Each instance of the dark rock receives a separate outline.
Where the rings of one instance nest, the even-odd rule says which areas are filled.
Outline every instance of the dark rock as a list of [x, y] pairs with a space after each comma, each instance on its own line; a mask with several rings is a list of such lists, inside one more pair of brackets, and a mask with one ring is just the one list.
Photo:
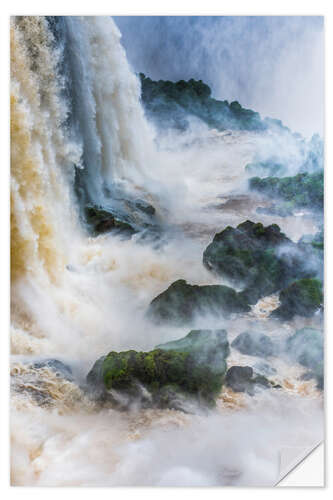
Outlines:
[[256, 332], [243, 332], [235, 338], [231, 345], [233, 347], [243, 354], [255, 356], [264, 357], [272, 356], [277, 353], [277, 348], [272, 341], [269, 336]]
[[286, 345], [286, 351], [289, 357], [309, 369], [307, 376], [316, 379], [318, 388], [322, 389], [323, 387], [324, 358], [323, 333], [319, 330], [306, 327], [295, 332], [292, 336], [288, 338]]
[[281, 291], [279, 295], [279, 298], [281, 305], [271, 313], [271, 316], [284, 320], [290, 320], [296, 315], [306, 317], [310, 317], [322, 307], [323, 299], [322, 282], [317, 279], [302, 279], [293, 283], [289, 286]]
[[155, 82], [141, 73], [140, 74], [142, 92], [141, 97], [147, 116], [160, 128], [174, 128], [183, 131], [189, 127], [190, 119], [196, 117], [210, 127], [220, 130], [230, 129], [239, 130], [264, 130], [268, 128], [266, 121], [262, 120], [257, 112], [244, 108], [236, 101], [229, 104], [228, 101], [219, 101], [212, 98], [209, 86], [202, 82], [191, 79], [187, 81], [181, 80], [177, 82], [159, 80]]
[[101, 234], [112, 231], [116, 231], [130, 237], [137, 231], [130, 223], [126, 221], [121, 219], [111, 212], [105, 209], [95, 206], [87, 206], [85, 209], [85, 214], [86, 220], [93, 234], [96, 235]]
[[[214, 399], [220, 392], [226, 371], [226, 358], [229, 353], [229, 346], [225, 330], [196, 330], [189, 333], [185, 338], [175, 341], [162, 344], [149, 352], [137, 352], [133, 350], [118, 353], [113, 351], [98, 360], [92, 368], [87, 377], [87, 381], [92, 391], [96, 390], [100, 396], [100, 387], [104, 387], [104, 397], [109, 399], [117, 406], [122, 404], [113, 395], [114, 391], [121, 393], [127, 397], [126, 403], [141, 398], [141, 402], [144, 406], [175, 407], [173, 403], [187, 397], [193, 398], [210, 406], [215, 404]], [[143, 400], [141, 396], [145, 392], [140, 390], [140, 386], [144, 386], [148, 392]]]
[[226, 330], [220, 329], [215, 330], [193, 330], [185, 337], [181, 339], [157, 345], [156, 348], [168, 351], [171, 350], [175, 350], [179, 352], [187, 352], [194, 356], [195, 356], [197, 364], [209, 365], [212, 370], [219, 370], [224, 361], [230, 353], [229, 343], [227, 339], [227, 334]]
[[315, 275], [316, 269], [304, 268], [303, 255], [299, 247], [285, 236], [280, 230], [279, 226], [275, 224], [265, 227], [260, 223], [247, 221], [240, 224], [235, 228], [229, 226], [215, 236], [212, 242], [205, 250], [203, 256], [203, 263], [210, 270], [227, 278], [237, 285], [241, 284], [246, 288], [240, 293], [249, 304], [255, 304], [260, 297], [269, 295], [281, 289], [296, 279]]
[[228, 315], [232, 313], [237, 313], [248, 312], [250, 309], [243, 297], [231, 288], [220, 285], [210, 285], [204, 286], [190, 285], [184, 280], [178, 280], [170, 285], [169, 288], [156, 297], [151, 303], [148, 310], [148, 315], [156, 321], [165, 321], [180, 325], [192, 322], [197, 314], [211, 313], [219, 315]]
[[150, 204], [145, 201], [140, 199], [136, 199], [134, 202], [136, 209], [145, 213], [150, 216], [152, 216], [154, 215], [156, 211], [154, 207]]
[[268, 388], [272, 387], [272, 385], [267, 378], [262, 375], [255, 374], [252, 368], [248, 366], [233, 366], [228, 369], [225, 378], [225, 385], [230, 388], [235, 392], [245, 392], [250, 395], [254, 395], [255, 391], [255, 386], [258, 385], [262, 388]]

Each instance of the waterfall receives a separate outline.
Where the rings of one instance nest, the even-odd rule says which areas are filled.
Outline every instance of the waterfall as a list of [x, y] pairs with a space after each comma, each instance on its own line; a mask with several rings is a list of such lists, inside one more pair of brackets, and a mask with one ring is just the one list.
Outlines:
[[81, 203], [92, 203], [104, 206], [115, 206], [117, 198], [139, 185], [152, 162], [153, 148], [152, 136], [140, 103], [140, 87], [138, 79], [131, 71], [121, 44], [119, 31], [111, 18], [75, 17], [44, 18], [40, 17], [12, 18], [11, 33], [11, 49], [12, 163], [11, 167], [12, 179], [11, 193], [12, 207], [12, 274], [14, 278], [25, 272], [42, 265], [54, 280], [64, 266], [66, 252], [63, 234], [73, 232], [77, 208], [73, 194], [75, 188]]
[[65, 17], [50, 21], [51, 27], [59, 32], [59, 43], [63, 49], [63, 67], [69, 100], [71, 133], [82, 148], [82, 157], [77, 173], [77, 182], [80, 196], [82, 200], [105, 206], [110, 205], [124, 188], [130, 189], [135, 184], [142, 182], [142, 176], [148, 169], [153, 153], [153, 145], [150, 130], [144, 116], [143, 110], [140, 104], [140, 82], [131, 70], [127, 61], [125, 52], [120, 42], [120, 32], [110, 17]]
[[[300, 444], [318, 442], [322, 434], [322, 400], [312, 380], [302, 379], [304, 369], [277, 357], [269, 360], [281, 389], [262, 391], [255, 397], [226, 390], [218, 396], [216, 409], [185, 413], [169, 408], [143, 408], [136, 400], [129, 412], [120, 412], [92, 398], [85, 386], [86, 376], [97, 359], [111, 351], [150, 351], [163, 342], [178, 339], [188, 333], [188, 327], [152, 323], [146, 313], [151, 301], [179, 278], [196, 285], [221, 285], [221, 278], [202, 265], [202, 253], [218, 230], [244, 222], [245, 218], [258, 221], [258, 201], [248, 190], [244, 168], [262, 148], [271, 144], [266, 136], [256, 132], [212, 130], [195, 121], [185, 136], [171, 130], [155, 148], [155, 136], [140, 104], [140, 82], [131, 69], [122, 46], [120, 33], [111, 17], [12, 17], [11, 21], [11, 399], [11, 484], [28, 486], [195, 485], [273, 485], [281, 443]], [[115, 231], [93, 234], [82, 216], [87, 205], [95, 205], [113, 213], [135, 218], [135, 205], [149, 200], [153, 223], [162, 230], [154, 242], [143, 231], [127, 239]], [[250, 327], [273, 331], [274, 337], [284, 342], [288, 331], [266, 316], [278, 298], [270, 296], [245, 316], [217, 317], [203, 310], [192, 328], [226, 329], [231, 340]], [[317, 231], [317, 221], [306, 214], [281, 220], [283, 232], [295, 238]], [[260, 364], [231, 347], [230, 365]], [[51, 368], [64, 365], [68, 377], [63, 378]], [[145, 217], [134, 219], [140, 231]], [[310, 326], [308, 317], [299, 326]], [[276, 220], [267, 214], [267, 224]], [[320, 324], [320, 317], [314, 317], [314, 325]]]

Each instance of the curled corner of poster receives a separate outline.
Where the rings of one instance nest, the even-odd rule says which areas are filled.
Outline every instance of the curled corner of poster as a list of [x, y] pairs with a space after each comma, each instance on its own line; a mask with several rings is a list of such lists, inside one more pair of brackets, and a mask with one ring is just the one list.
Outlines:
[[279, 458], [279, 478], [276, 484], [279, 487], [325, 487], [325, 451], [324, 442], [320, 442], [311, 447], [292, 447], [286, 446], [281, 448]]

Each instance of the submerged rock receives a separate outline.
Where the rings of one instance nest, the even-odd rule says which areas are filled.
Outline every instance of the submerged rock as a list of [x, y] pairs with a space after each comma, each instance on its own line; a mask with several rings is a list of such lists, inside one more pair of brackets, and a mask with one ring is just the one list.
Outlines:
[[281, 291], [279, 295], [279, 298], [281, 305], [271, 313], [271, 316], [284, 320], [292, 319], [296, 315], [306, 317], [310, 317], [322, 307], [323, 299], [322, 282], [317, 279], [302, 279], [293, 283], [289, 286]]
[[74, 380], [71, 367], [68, 365], [56, 359], [51, 358], [33, 363], [32, 367], [35, 369], [48, 368], [55, 372], [56, 375], [69, 381], [73, 381]]
[[204, 251], [203, 260], [205, 267], [219, 275], [224, 276], [236, 284], [242, 284], [245, 288], [241, 294], [249, 304], [255, 304], [259, 298], [276, 292], [296, 279], [315, 275], [316, 269], [305, 268], [301, 249], [281, 232], [279, 226], [275, 224], [265, 227], [260, 223], [255, 223], [251, 221], [247, 221], [240, 224], [235, 228], [229, 226], [215, 236], [212, 242]]
[[[214, 401], [221, 389], [227, 367], [226, 359], [229, 354], [229, 347], [226, 330], [193, 330], [185, 337], [179, 340], [160, 345], [149, 352], [138, 352], [133, 350], [122, 352], [111, 352], [97, 361], [88, 374], [87, 381], [92, 391], [96, 390], [99, 396], [102, 387], [104, 398], [109, 398], [117, 407], [125, 406], [138, 399], [145, 406], [174, 407], [179, 400], [179, 395], [183, 398], [190, 397], [209, 405], [215, 405]], [[117, 398], [117, 393], [124, 394], [126, 398]], [[145, 391], [141, 390], [144, 385]]]
[[266, 357], [273, 356], [277, 351], [277, 346], [275, 346], [272, 340], [266, 335], [256, 332], [243, 332], [235, 338], [231, 345], [233, 347], [243, 354], [262, 357]]
[[292, 336], [288, 338], [286, 345], [286, 351], [290, 357], [305, 367], [309, 369], [307, 376], [316, 379], [318, 388], [322, 389], [324, 384], [323, 379], [324, 348], [323, 344], [324, 340], [322, 331], [315, 329], [306, 327], [295, 332]]
[[273, 385], [265, 376], [257, 374], [254, 372], [252, 367], [248, 366], [233, 366], [228, 369], [225, 378], [225, 385], [230, 388], [235, 392], [245, 392], [250, 395], [254, 395], [256, 386], [260, 386], [262, 388], [271, 388]]
[[213, 313], [219, 315], [228, 315], [232, 313], [237, 313], [248, 312], [250, 309], [243, 297], [232, 288], [220, 285], [211, 285], [201, 286], [188, 284], [185, 280], [178, 280], [170, 285], [169, 288], [156, 297], [151, 303], [148, 310], [148, 314], [153, 320], [170, 322], [179, 325], [192, 322], [197, 314]]
[[133, 203], [135, 209], [145, 213], [146, 214], [150, 216], [152, 216], [154, 215], [156, 211], [154, 207], [150, 204], [144, 200], [140, 199], [136, 199]]
[[117, 231], [129, 237], [138, 231], [129, 223], [123, 220], [114, 215], [111, 211], [106, 210], [96, 206], [87, 206], [85, 209], [85, 214], [86, 220], [93, 234], [96, 235], [101, 234], [112, 231]]

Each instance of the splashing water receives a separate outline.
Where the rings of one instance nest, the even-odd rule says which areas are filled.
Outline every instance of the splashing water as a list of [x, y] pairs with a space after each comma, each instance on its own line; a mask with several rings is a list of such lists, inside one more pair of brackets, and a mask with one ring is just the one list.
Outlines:
[[[300, 367], [291, 368], [282, 360], [276, 360], [277, 380], [286, 390], [250, 398], [224, 389], [218, 400], [217, 409], [207, 414], [187, 414], [173, 410], [144, 410], [139, 408], [122, 415], [111, 408], [101, 408], [87, 399], [81, 388], [84, 377], [97, 357], [113, 349], [150, 349], [161, 342], [178, 338], [188, 333], [188, 329], [151, 325], [144, 314], [150, 301], [176, 279], [182, 278], [197, 284], [221, 283], [202, 266], [202, 252], [218, 228], [241, 222], [247, 207], [254, 221], [256, 204], [244, 190], [244, 182], [239, 180], [244, 166], [259, 144], [255, 134], [235, 132], [228, 135], [209, 131], [201, 143], [188, 136], [186, 147], [172, 137], [157, 152], [153, 130], [146, 120], [140, 102], [140, 85], [131, 70], [120, 42], [120, 34], [111, 18], [69, 18], [18, 17], [11, 20], [11, 328], [12, 358], [11, 419], [12, 441], [12, 484], [49, 486], [90, 485], [239, 485], [272, 484], [276, 480], [278, 451], [281, 444], [310, 444], [321, 438], [322, 399], [310, 380], [300, 389]], [[179, 229], [160, 249], [110, 235], [89, 238], [79, 218], [80, 204], [89, 202], [112, 207], [123, 192], [150, 195], [168, 222]], [[198, 325], [226, 327], [231, 338], [255, 320], [268, 326], [267, 314], [277, 306], [276, 297], [270, 297], [255, 306], [250, 314], [233, 321], [208, 317], [198, 318]], [[73, 381], [58, 377], [49, 368], [35, 369], [32, 363], [48, 356], [56, 357], [73, 366]], [[313, 219], [298, 217], [297, 228], [299, 232], [316, 232]], [[295, 223], [285, 217], [280, 226], [289, 236], [295, 238]], [[254, 363], [232, 350], [230, 361], [242, 364]], [[234, 201], [227, 210], [220, 210], [221, 198]], [[278, 329], [274, 335], [283, 337], [286, 333]], [[81, 195], [74, 195], [78, 185]]]

